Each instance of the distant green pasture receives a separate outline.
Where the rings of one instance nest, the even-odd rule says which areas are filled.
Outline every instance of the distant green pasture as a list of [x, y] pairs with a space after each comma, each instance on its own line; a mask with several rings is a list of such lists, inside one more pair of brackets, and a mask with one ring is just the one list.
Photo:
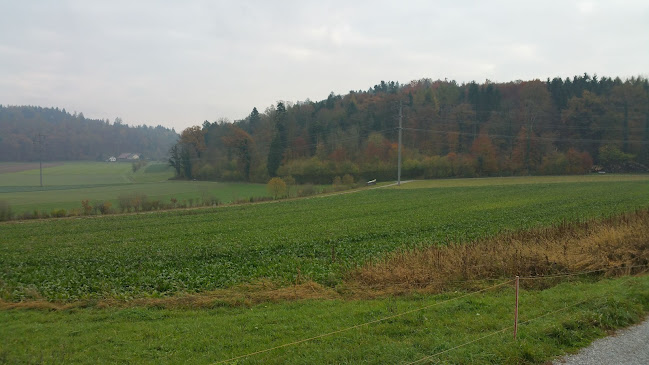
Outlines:
[[120, 195], [135, 193], [145, 194], [149, 199], [169, 202], [172, 197], [180, 202], [192, 199], [196, 201], [200, 198], [207, 195], [215, 197], [224, 202], [229, 202], [234, 200], [268, 195], [265, 185], [261, 184], [207, 182], [201, 181], [179, 181], [169, 180], [173, 175], [173, 171], [163, 163], [152, 163], [134, 173], [130, 163], [80, 162], [67, 162], [62, 165], [43, 169], [43, 188], [40, 187], [39, 169], [34, 169], [8, 173], [0, 173], [0, 199], [9, 203], [13, 212], [18, 214], [32, 210], [49, 211], [56, 209], [72, 209], [81, 207], [81, 200], [100, 201], [111, 201], [115, 207]]
[[[53, 167], [43, 168], [43, 183], [44, 187], [61, 186], [71, 186], [103, 184], [121, 184], [132, 183], [136, 174], [132, 174], [132, 165], [128, 163], [84, 162], [67, 162], [62, 165]], [[40, 187], [39, 168], [29, 170], [17, 172], [0, 174], [0, 188], [13, 186], [32, 187]]]
[[472, 178], [441, 179], [431, 180], [420, 180], [404, 183], [400, 188], [409, 189], [433, 188], [442, 187], [464, 187], [483, 186], [506, 185], [537, 184], [578, 183], [602, 182], [641, 181], [649, 181], [649, 174], [626, 175], [624, 174], [591, 174], [587, 175], [549, 176], [530, 176], [508, 177]]

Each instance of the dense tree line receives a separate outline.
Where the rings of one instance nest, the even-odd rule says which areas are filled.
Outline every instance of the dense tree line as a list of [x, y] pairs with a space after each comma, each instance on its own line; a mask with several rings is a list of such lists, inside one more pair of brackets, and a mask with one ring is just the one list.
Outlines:
[[[65, 109], [25, 106], [0, 106], [0, 161], [34, 161], [39, 159], [39, 148], [43, 147], [43, 159], [51, 161], [74, 160], [104, 160], [111, 156], [117, 156], [122, 153], [141, 153], [145, 158], [158, 159], [166, 159], [170, 147], [174, 144], [178, 137], [176, 132], [161, 126], [153, 127], [142, 126], [132, 127], [122, 123], [119, 117], [112, 124], [107, 120], [86, 119], [82, 113], [69, 114]], [[39, 145], [39, 134], [43, 144]]]
[[247, 118], [231, 123], [227, 121], [208, 122], [185, 130], [172, 150], [170, 160], [179, 177], [203, 179], [238, 180], [264, 182], [275, 176], [292, 176], [299, 182], [330, 183], [334, 177], [348, 174], [362, 178], [394, 179], [396, 175], [397, 139], [400, 104], [403, 111], [404, 177], [499, 176], [537, 174], [564, 174], [585, 173], [596, 167], [611, 171], [645, 171], [649, 160], [649, 84], [646, 78], [615, 79], [585, 74], [571, 78], [495, 83], [491, 82], [460, 84], [453, 81], [424, 79], [405, 84], [382, 82], [366, 91], [352, 91], [342, 96], [331, 93], [324, 101], [279, 102], [260, 113], [255, 107]]

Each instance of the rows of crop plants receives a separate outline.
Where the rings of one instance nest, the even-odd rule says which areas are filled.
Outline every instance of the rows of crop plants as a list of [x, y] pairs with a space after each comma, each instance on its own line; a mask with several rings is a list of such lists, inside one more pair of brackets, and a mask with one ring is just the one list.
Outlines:
[[107, 297], [128, 298], [136, 296], [163, 295], [181, 292], [199, 292], [264, 279], [287, 284], [299, 275], [334, 287], [347, 270], [400, 248], [476, 239], [501, 232], [617, 213], [647, 206], [647, 181], [626, 182], [545, 184], [421, 189], [382, 189], [338, 196], [251, 206], [226, 207], [203, 210], [166, 212], [152, 214], [3, 224], [0, 255], [0, 297], [11, 301], [41, 297], [53, 300]]

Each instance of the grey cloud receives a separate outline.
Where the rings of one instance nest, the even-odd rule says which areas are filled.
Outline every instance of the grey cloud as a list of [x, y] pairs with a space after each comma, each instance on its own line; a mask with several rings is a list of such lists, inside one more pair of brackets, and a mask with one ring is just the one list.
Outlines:
[[331, 90], [338, 93], [367, 88], [381, 80], [397, 80], [403, 83], [423, 77], [455, 79], [459, 81], [501, 81], [592, 73], [627, 76], [648, 72], [649, 4], [643, 1], [612, 2], [558, 1], [530, 2], [508, 1], [410, 1], [399, 3], [384, 1], [334, 2], [279, 1], [119, 1], [103, 2], [42, 0], [31, 2], [9, 2], [0, 20], [0, 104], [37, 104], [81, 111], [87, 116], [112, 119], [118, 115], [131, 124], [163, 124], [178, 129], [223, 117], [233, 120], [245, 117], [255, 105], [261, 111], [276, 100], [324, 99]]

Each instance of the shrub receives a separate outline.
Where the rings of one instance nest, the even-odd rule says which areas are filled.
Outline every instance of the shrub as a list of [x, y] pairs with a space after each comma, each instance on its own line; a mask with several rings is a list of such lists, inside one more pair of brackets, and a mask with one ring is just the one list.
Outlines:
[[349, 174], [345, 174], [342, 179], [342, 183], [345, 185], [350, 186], [354, 184], [354, 180], [353, 176]]
[[218, 198], [213, 195], [209, 193], [210, 192], [206, 190], [201, 193], [201, 197], [202, 205], [207, 206], [214, 206], [220, 204], [220, 202], [219, 198]]
[[11, 206], [5, 201], [0, 201], [0, 221], [7, 221], [11, 219], [12, 217]]
[[104, 214], [112, 214], [113, 212], [111, 206], [112, 208], [112, 203], [109, 201], [107, 201], [103, 203], [101, 207], [101, 213]]
[[144, 200], [142, 203], [142, 209], [143, 211], [147, 211], [158, 210], [160, 207], [160, 201], [158, 200]]
[[606, 145], [599, 148], [599, 158], [600, 162], [605, 168], [609, 168], [631, 161], [635, 156], [631, 154], [623, 153], [618, 147], [611, 145]]
[[425, 167], [424, 162], [413, 159], [406, 159], [403, 164], [402, 175], [413, 178], [421, 178], [424, 174]]
[[331, 193], [336, 191], [338, 190], [336, 190], [332, 187], [328, 188], [323, 188], [321, 192], [322, 194], [326, 194]]
[[141, 211], [143, 206], [147, 200], [147, 196], [144, 194], [139, 193], [135, 193], [132, 197], [132, 206], [134, 207], [135, 211]]
[[203, 164], [198, 170], [196, 177], [199, 179], [204, 180], [216, 179], [220, 176], [218, 176], [218, 171], [211, 165], [207, 163]]
[[285, 196], [286, 195], [286, 191], [287, 189], [286, 184], [281, 178], [275, 177], [268, 182], [267, 186], [268, 192], [272, 195], [274, 199]]
[[297, 193], [298, 197], [302, 197], [311, 196], [316, 194], [316, 190], [313, 184], [305, 184], [299, 189]]
[[81, 201], [82, 208], [82, 212], [84, 215], [88, 215], [92, 213], [92, 211], [93, 207], [90, 204], [88, 199]]
[[282, 179], [285, 183], [287, 186], [287, 193], [289, 197], [291, 194], [291, 188], [296, 185], [296, 181], [294, 177], [290, 175], [283, 177]]
[[568, 172], [568, 161], [563, 153], [559, 152], [555, 152], [544, 157], [540, 170], [542, 174], [547, 175], [555, 175], [564, 174]]
[[101, 207], [103, 203], [102, 201], [94, 201], [92, 205], [92, 214], [98, 215], [96, 214], [101, 214]]
[[451, 162], [447, 156], [442, 157], [438, 156], [433, 156], [431, 157], [426, 157], [422, 163], [424, 171], [424, 178], [430, 179], [431, 178], [444, 178], [449, 177], [453, 175], [453, 168]]
[[38, 218], [34, 216], [34, 213], [37, 213], [37, 211], [33, 212], [24, 212], [18, 216], [18, 218], [24, 220], [28, 220]]
[[131, 198], [129, 195], [123, 194], [119, 196], [118, 197], [118, 205], [122, 213], [126, 212], [130, 212], [132, 208], [132, 203]]
[[132, 171], [135, 172], [139, 170], [141, 168], [147, 165], [147, 162], [140, 160], [136, 162], [133, 162], [132, 165]]
[[143, 210], [143, 206], [146, 204], [147, 198], [145, 194], [137, 193], [132, 193], [130, 194], [123, 194], [118, 197], [118, 204], [122, 213], [125, 212], [131, 212], [131, 210], [138, 211]]
[[51, 211], [51, 216], [57, 218], [66, 217], [67, 215], [67, 211], [64, 209], [56, 209]]
[[112, 203], [109, 201], [95, 201], [93, 207], [93, 213], [96, 214], [100, 214], [104, 215], [108, 214], [112, 214], [115, 212], [112, 208]]
[[258, 197], [250, 197], [250, 202], [259, 202], [268, 201], [272, 200], [272, 198], [265, 196], [262, 196]]

